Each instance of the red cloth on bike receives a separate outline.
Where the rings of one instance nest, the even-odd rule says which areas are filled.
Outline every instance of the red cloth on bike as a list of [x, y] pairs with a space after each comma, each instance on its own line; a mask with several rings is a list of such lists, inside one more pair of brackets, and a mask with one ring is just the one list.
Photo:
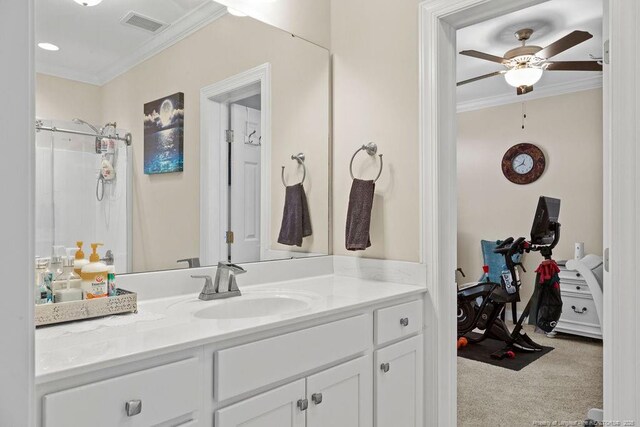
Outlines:
[[539, 283], [542, 284], [548, 280], [549, 280], [556, 274], [560, 272], [560, 270], [557, 264], [554, 260], [544, 260], [538, 267], [535, 271], [538, 275], [539, 279]]

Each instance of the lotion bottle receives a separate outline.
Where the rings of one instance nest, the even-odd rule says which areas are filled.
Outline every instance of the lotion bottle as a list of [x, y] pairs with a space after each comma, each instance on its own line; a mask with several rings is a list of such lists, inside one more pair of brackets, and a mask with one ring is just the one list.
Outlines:
[[[69, 252], [74, 250], [72, 249], [68, 249], [66, 258], [63, 258], [63, 267], [62, 271], [54, 280], [53, 285], [54, 303], [63, 302], [58, 300], [58, 291], [65, 291], [63, 297], [65, 301], [76, 300], [67, 298], [71, 294], [73, 299], [79, 292], [80, 298], [78, 299], [82, 299], [81, 283], [82, 279], [74, 271], [74, 256]], [[76, 291], [71, 292], [67, 289], [76, 289]]]
[[107, 265], [100, 261], [100, 257], [97, 251], [98, 246], [102, 246], [102, 243], [91, 243], [92, 253], [90, 256], [89, 263], [82, 267], [81, 274], [83, 295], [85, 299], [91, 299], [104, 297], [108, 296], [107, 280]]
[[89, 261], [85, 259], [85, 255], [83, 251], [82, 252], [83, 241], [77, 241], [76, 245], [77, 245], [78, 249], [75, 255], [74, 268], [74, 272], [79, 276], [80, 276], [82, 268], [89, 263]]

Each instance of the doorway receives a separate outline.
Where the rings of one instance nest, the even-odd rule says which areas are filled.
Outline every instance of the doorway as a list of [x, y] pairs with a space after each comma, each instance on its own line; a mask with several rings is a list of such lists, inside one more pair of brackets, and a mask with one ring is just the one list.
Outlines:
[[[422, 210], [424, 259], [428, 266], [427, 287], [434, 301], [435, 312], [434, 327], [435, 331], [425, 345], [429, 348], [437, 348], [437, 354], [426, 368], [438, 392], [427, 396], [427, 410], [436, 415], [438, 425], [456, 425], [456, 324], [455, 320], [456, 300], [454, 273], [456, 266], [456, 164], [455, 75], [451, 72], [456, 66], [455, 33], [457, 29], [536, 4], [543, 1], [461, 0], [446, 2], [427, 0], [420, 5], [420, 131], [424, 197]], [[612, 31], [605, 30], [606, 52], [629, 52], [611, 58], [611, 64], [604, 76], [603, 95], [605, 108], [604, 121], [604, 200], [603, 225], [605, 283], [603, 324], [604, 346], [604, 417], [609, 420], [635, 420], [638, 394], [634, 376], [638, 369], [634, 361], [640, 346], [636, 340], [629, 340], [624, 333], [625, 327], [636, 327], [637, 282], [636, 261], [638, 249], [635, 243], [638, 233], [636, 225], [637, 178], [633, 164], [638, 158], [635, 144], [639, 135], [635, 124], [640, 112], [636, 100], [640, 93], [637, 81], [637, 64], [633, 60], [637, 47], [633, 42], [640, 32], [635, 22], [640, 16], [640, 7], [634, 2], [605, 2], [605, 22]], [[610, 142], [615, 140], [615, 151]]]
[[200, 218], [201, 228], [200, 259], [207, 266], [222, 260], [238, 263], [259, 261], [264, 258], [265, 251], [269, 248], [271, 187], [270, 182], [270, 133], [271, 125], [270, 102], [270, 64], [265, 64], [201, 89], [201, 197]]

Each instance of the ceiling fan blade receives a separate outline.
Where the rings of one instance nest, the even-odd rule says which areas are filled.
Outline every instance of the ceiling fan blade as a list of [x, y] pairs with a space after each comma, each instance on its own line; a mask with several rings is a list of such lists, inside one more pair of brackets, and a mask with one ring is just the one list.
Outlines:
[[485, 53], [474, 50], [464, 50], [459, 53], [462, 55], [473, 57], [486, 60], [493, 62], [504, 64], [510, 62], [505, 58]]
[[545, 67], [547, 70], [568, 71], [602, 71], [603, 68], [601, 64], [596, 61], [556, 61], [554, 62], [547, 62]]
[[554, 42], [536, 53], [535, 56], [541, 58], [546, 59], [554, 56], [579, 44], [593, 37], [591, 34], [585, 31], [576, 30]]
[[498, 75], [504, 74], [507, 71], [497, 71], [492, 73], [491, 73], [464, 80], [457, 83], [457, 87], [462, 85], [480, 80]]
[[533, 86], [521, 86], [517, 88], [516, 87], [517, 93], [517, 95], [522, 95], [530, 92], [533, 91]]

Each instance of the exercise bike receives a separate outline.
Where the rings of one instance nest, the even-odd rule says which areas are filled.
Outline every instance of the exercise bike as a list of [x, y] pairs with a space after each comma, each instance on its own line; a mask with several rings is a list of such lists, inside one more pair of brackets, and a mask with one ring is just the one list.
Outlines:
[[[529, 315], [538, 293], [534, 293], [511, 331], [501, 318], [507, 304], [521, 301], [519, 293], [521, 283], [518, 268], [523, 266], [519, 263], [514, 263], [513, 258], [515, 254], [538, 252], [547, 260], [551, 260], [553, 250], [558, 243], [560, 236], [560, 225], [557, 221], [559, 212], [560, 200], [541, 196], [531, 232], [531, 240], [527, 241], [524, 237], [506, 239], [497, 246], [494, 252], [504, 256], [506, 268], [501, 274], [501, 283], [492, 282], [488, 280], [469, 284], [459, 287], [457, 295], [458, 312], [457, 319], [458, 339], [465, 337], [468, 343], [473, 344], [491, 338], [505, 342], [505, 347], [490, 356], [499, 359], [515, 357], [515, 350], [529, 352], [541, 351], [543, 348], [522, 331], [523, 322]], [[480, 337], [468, 335], [475, 330], [482, 331]]]

